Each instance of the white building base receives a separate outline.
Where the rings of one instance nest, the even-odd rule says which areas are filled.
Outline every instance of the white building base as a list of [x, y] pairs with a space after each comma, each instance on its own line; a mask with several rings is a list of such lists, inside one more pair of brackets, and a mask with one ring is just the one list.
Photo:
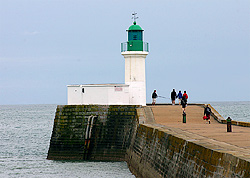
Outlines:
[[68, 105], [92, 105], [90, 104], [99, 105], [129, 105], [131, 104], [129, 100], [129, 85], [121, 84], [90, 84], [88, 85], [69, 85], [67, 86], [68, 90]]

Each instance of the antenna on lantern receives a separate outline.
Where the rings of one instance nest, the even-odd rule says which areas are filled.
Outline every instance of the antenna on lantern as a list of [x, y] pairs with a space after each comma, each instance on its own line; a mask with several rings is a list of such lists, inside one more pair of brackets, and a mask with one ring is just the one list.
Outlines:
[[135, 12], [131, 14], [133, 15], [132, 19], [134, 19], [134, 24], [136, 24], [136, 19], [140, 18], [135, 16], [138, 14]]

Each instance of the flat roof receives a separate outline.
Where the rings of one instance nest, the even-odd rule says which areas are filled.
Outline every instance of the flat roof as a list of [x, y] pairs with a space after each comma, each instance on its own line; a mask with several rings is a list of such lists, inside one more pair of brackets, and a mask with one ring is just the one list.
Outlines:
[[67, 87], [129, 87], [129, 85], [125, 84], [80, 84], [76, 85], [67, 85]]

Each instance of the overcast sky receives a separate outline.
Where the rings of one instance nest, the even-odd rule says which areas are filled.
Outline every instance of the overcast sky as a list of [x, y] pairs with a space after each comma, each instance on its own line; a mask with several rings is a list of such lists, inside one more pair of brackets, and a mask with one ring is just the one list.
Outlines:
[[[173, 88], [177, 90], [186, 90], [189, 95], [189, 102], [230, 101], [250, 101], [250, 0], [162, 0], [158, 1], [146, 0], [142, 1], [136, 0], [96, 0], [90, 1], [76, 0], [0, 0], [0, 104], [67, 104], [67, 84], [76, 84], [124, 83], [124, 59], [120, 51], [120, 43], [127, 41], [127, 34], [126, 30], [133, 22], [131, 14], [136, 10], [138, 17], [137, 22], [144, 30], [144, 41], [149, 42], [150, 50], [146, 62], [147, 102], [151, 102], [151, 93], [156, 88], [158, 95], [169, 97], [170, 93]], [[158, 99], [158, 102], [170, 102], [170, 99]]]

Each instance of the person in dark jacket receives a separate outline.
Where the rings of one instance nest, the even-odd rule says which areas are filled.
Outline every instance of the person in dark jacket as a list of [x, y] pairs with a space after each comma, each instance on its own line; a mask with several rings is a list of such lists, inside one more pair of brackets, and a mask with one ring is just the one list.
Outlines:
[[208, 121], [209, 125], [210, 123], [210, 119], [211, 111], [211, 107], [210, 109], [208, 105], [206, 105], [204, 111], [204, 116], [206, 119], [204, 120]]
[[187, 100], [186, 100], [185, 96], [182, 96], [181, 104], [182, 106], [183, 113], [185, 113], [185, 109], [187, 104]]
[[154, 92], [152, 94], [152, 105], [155, 105], [156, 101], [157, 96], [158, 97], [155, 89]]
[[173, 89], [173, 92], [172, 90], [171, 95], [172, 105], [175, 105], [175, 100], [177, 95], [176, 94], [175, 89]]

